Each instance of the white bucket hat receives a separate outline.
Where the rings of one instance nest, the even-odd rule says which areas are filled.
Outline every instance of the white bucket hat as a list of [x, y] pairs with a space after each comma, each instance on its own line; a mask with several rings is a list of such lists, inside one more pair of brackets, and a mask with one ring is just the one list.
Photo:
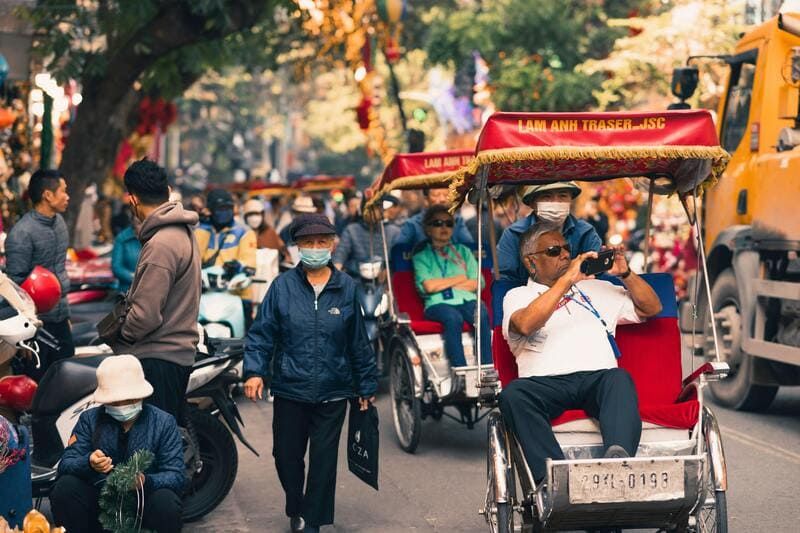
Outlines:
[[145, 378], [140, 361], [132, 355], [120, 355], [106, 357], [97, 368], [96, 373], [98, 385], [94, 395], [94, 402], [105, 404], [121, 401], [143, 399], [153, 394], [153, 387]]
[[291, 208], [294, 211], [298, 213], [316, 213], [317, 211], [312, 198], [308, 196], [298, 196], [294, 201]]

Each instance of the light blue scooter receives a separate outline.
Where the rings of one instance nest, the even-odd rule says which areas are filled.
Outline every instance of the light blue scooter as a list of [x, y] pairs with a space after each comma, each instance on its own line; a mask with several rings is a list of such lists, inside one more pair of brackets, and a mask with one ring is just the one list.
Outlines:
[[246, 334], [244, 310], [240, 292], [250, 286], [252, 282], [252, 272], [247, 268], [242, 269], [239, 264], [226, 263], [225, 267], [216, 266], [208, 267], [202, 270], [203, 291], [200, 302], [199, 321], [203, 326], [208, 336], [214, 338], [243, 338]]

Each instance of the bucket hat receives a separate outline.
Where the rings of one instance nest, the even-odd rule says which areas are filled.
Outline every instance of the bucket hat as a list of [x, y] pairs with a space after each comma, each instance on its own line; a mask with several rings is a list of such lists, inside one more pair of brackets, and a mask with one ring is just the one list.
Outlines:
[[546, 191], [561, 190], [568, 190], [571, 194], [573, 199], [577, 197], [583, 191], [575, 181], [569, 181], [567, 182], [559, 182], [540, 185], [529, 185], [522, 188], [520, 192], [520, 196], [523, 202], [527, 204], [535, 195]]
[[128, 400], [136, 400], [148, 397], [153, 394], [153, 387], [145, 378], [140, 361], [132, 355], [120, 355], [106, 357], [97, 368], [96, 373], [98, 385], [94, 395], [94, 402], [105, 404]]
[[291, 209], [298, 213], [316, 213], [317, 211], [312, 198], [307, 196], [299, 196], [293, 201]]

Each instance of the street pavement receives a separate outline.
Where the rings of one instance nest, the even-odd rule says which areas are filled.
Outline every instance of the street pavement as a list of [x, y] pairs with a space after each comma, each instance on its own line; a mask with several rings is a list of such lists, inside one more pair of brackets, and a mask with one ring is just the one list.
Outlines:
[[[420, 446], [414, 455], [403, 452], [396, 443], [388, 395], [385, 390], [378, 398], [377, 404], [381, 419], [380, 491], [375, 491], [360, 481], [347, 470], [343, 441], [340, 446], [335, 525], [322, 529], [327, 532], [402, 532], [433, 531], [484, 532], [489, 530], [477, 512], [482, 505], [486, 486], [485, 423], [470, 431], [445, 417], [439, 423], [430, 419], [424, 422]], [[800, 515], [798, 483], [800, 479], [800, 389], [783, 389], [766, 413], [741, 413], [711, 405], [720, 422], [728, 465], [729, 487], [728, 497], [729, 531], [734, 532], [797, 532]], [[288, 532], [288, 521], [283, 512], [284, 501], [271, 454], [271, 403], [241, 400], [246, 435], [261, 453], [260, 459], [239, 445], [239, 470], [237, 480], [228, 497], [209, 517], [185, 527], [186, 531], [211, 532]], [[691, 370], [691, 357], [684, 355], [685, 374]]]

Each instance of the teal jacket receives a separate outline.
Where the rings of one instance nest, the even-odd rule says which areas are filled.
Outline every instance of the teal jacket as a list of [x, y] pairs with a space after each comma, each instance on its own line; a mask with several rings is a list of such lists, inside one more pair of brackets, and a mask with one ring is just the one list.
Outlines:
[[112, 269], [114, 276], [118, 279], [120, 292], [126, 292], [129, 288], [132, 282], [139, 256], [142, 246], [131, 225], [118, 234], [115, 239], [112, 254]]

